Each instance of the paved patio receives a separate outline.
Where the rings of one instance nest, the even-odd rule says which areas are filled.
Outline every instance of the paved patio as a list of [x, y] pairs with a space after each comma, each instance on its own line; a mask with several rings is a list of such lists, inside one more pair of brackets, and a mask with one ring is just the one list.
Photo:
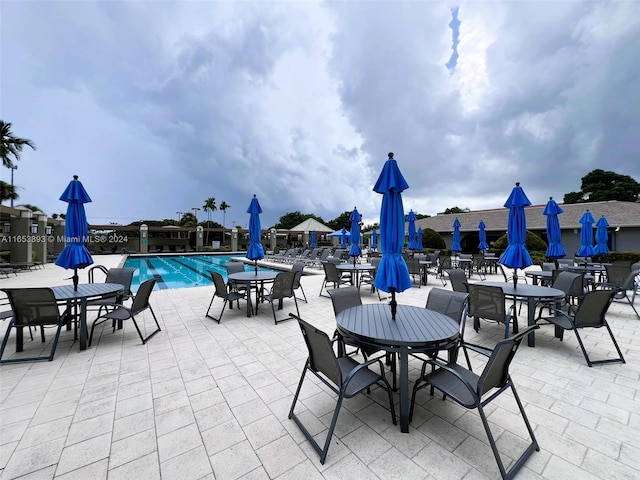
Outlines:
[[[262, 307], [259, 316], [247, 318], [243, 309], [226, 310], [220, 325], [204, 316], [214, 287], [154, 291], [150, 299], [163, 331], [143, 346], [130, 322], [114, 334], [108, 326], [98, 330], [92, 347], [80, 353], [71, 332], [63, 331], [54, 361], [0, 366], [0, 479], [256, 479], [499, 479], [499, 473], [477, 414], [422, 391], [409, 435], [392, 425], [380, 390], [345, 402], [325, 465], [320, 465], [318, 457], [287, 414], [307, 354], [298, 325], [290, 321], [274, 325], [268, 304]], [[554, 479], [640, 479], [640, 346], [640, 323], [627, 304], [614, 303], [608, 318], [628, 363], [587, 367], [572, 333], [568, 332], [563, 343], [553, 338], [553, 327], [545, 326], [536, 332], [536, 348], [520, 347], [511, 372], [541, 447], [522, 468], [519, 478]], [[489, 419], [498, 437], [498, 447], [504, 455], [519, 455], [524, 431], [509, 393], [490, 404]], [[314, 431], [324, 438], [335, 398], [308, 376], [298, 409]], [[329, 333], [336, 327], [330, 299], [318, 296], [323, 275], [309, 275], [301, 280], [310, 303], [300, 302], [301, 316]], [[0, 280], [0, 286], [50, 286], [70, 283], [70, 272], [48, 263], [45, 268]], [[484, 322], [478, 335], [468, 324], [465, 338], [471, 342], [492, 345], [502, 336], [502, 327]], [[595, 330], [583, 334], [589, 350], [596, 356], [608, 356], [612, 347], [605, 331]], [[398, 294], [399, 303], [424, 306], [429, 289], [442, 283], [430, 275], [428, 285]], [[95, 256], [96, 263], [117, 267], [120, 256]], [[362, 288], [363, 302], [378, 302], [378, 297]], [[416, 378], [419, 362], [411, 361], [410, 378]], [[24, 347], [39, 348], [42, 344], [38, 337]], [[471, 359], [481, 369], [481, 357]]]

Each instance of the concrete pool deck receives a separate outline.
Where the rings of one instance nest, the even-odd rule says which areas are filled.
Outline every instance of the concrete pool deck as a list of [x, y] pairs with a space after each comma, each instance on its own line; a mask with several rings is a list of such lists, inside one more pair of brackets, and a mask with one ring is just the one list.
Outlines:
[[[54, 361], [0, 366], [0, 479], [281, 479], [467, 479], [500, 478], [478, 415], [422, 390], [409, 435], [392, 425], [379, 392], [345, 401], [325, 466], [320, 464], [315, 452], [287, 414], [306, 358], [306, 350], [298, 325], [290, 321], [274, 325], [269, 305], [262, 306], [258, 315], [247, 319], [244, 308], [225, 311], [220, 325], [204, 316], [214, 290], [210, 286], [154, 291], [150, 299], [163, 331], [143, 346], [130, 322], [120, 331], [99, 327], [92, 347], [80, 352], [71, 332], [63, 331]], [[544, 326], [536, 332], [536, 348], [521, 347], [512, 366], [512, 375], [540, 445], [518, 475], [524, 479], [640, 479], [640, 323], [629, 306], [616, 301], [607, 317], [628, 363], [587, 367], [573, 333], [567, 332], [562, 343], [553, 337], [553, 327]], [[522, 430], [512, 398], [507, 393], [491, 404], [487, 411], [501, 452], [507, 456], [522, 443]], [[317, 380], [308, 375], [297, 410], [323, 439], [336, 400]], [[317, 296], [324, 275], [308, 275], [301, 280], [309, 303], [299, 302], [301, 316], [331, 334], [336, 326], [330, 299]], [[49, 263], [43, 268], [0, 280], [0, 287], [69, 285], [71, 273]], [[504, 328], [484, 322], [477, 334], [468, 322], [466, 340], [491, 346], [501, 337]], [[443, 287], [439, 279], [429, 276], [428, 285], [398, 294], [398, 302], [423, 307], [431, 287]], [[588, 350], [596, 356], [611, 355], [607, 332], [594, 329], [583, 334]], [[120, 255], [94, 256], [95, 263], [111, 267], [120, 265]], [[378, 303], [378, 297], [362, 288], [364, 303]], [[410, 379], [417, 377], [420, 362], [410, 361]], [[471, 356], [474, 367], [483, 368], [480, 356]], [[25, 348], [41, 348], [39, 336]], [[13, 354], [13, 334], [6, 351]], [[81, 281], [86, 281], [86, 272], [80, 271]], [[519, 317], [522, 326], [526, 305]], [[285, 300], [285, 312], [293, 305]]]

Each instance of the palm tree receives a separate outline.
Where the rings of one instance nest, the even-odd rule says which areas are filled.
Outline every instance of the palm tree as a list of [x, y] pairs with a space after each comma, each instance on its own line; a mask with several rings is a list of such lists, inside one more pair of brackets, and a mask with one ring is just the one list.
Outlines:
[[208, 197], [205, 201], [203, 208], [207, 213], [208, 217], [207, 228], [206, 245], [209, 245], [209, 230], [211, 222], [211, 212], [217, 210], [216, 201], [214, 197]]
[[2, 159], [3, 166], [9, 168], [13, 168], [14, 166], [13, 160], [20, 160], [20, 155], [24, 146], [28, 146], [35, 150], [36, 146], [31, 140], [17, 137], [11, 131], [11, 123], [0, 120], [0, 133], [1, 137], [0, 150], [0, 155]]
[[224, 232], [226, 216], [226, 210], [231, 207], [230, 205], [225, 202], [227, 201], [222, 201], [219, 208], [222, 212], [223, 210], [223, 240], [222, 244], [224, 245]]
[[16, 190], [16, 187], [10, 184], [0, 180], [0, 202], [7, 200], [15, 200], [19, 199], [19, 195]]

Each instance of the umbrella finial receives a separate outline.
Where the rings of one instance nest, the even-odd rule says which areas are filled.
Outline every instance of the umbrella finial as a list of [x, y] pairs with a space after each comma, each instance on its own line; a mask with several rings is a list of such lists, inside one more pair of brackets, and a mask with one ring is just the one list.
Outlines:
[[256, 196], [255, 192], [253, 195], [254, 199]]
[[515, 184], [516, 186], [520, 186], [520, 182], [516, 182]]
[[550, 195], [549, 200], [553, 200], [553, 197], [551, 196]]
[[394, 157], [394, 153], [393, 152], [389, 152], [388, 154], [388, 158], [391, 159], [395, 158]]
[[73, 179], [76, 180], [78, 180], [79, 176], [78, 178], [78, 175], [73, 175]]

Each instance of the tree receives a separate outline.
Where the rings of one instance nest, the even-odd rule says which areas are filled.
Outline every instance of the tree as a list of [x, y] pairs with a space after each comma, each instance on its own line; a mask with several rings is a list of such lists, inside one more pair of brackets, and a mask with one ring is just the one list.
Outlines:
[[284, 215], [280, 217], [279, 221], [275, 224], [273, 228], [280, 229], [291, 229], [309, 218], [313, 218], [321, 223], [325, 223], [323, 219], [313, 214], [304, 214], [299, 211], [295, 211], [293, 212], [289, 212]]
[[22, 204], [17, 206], [22, 207], [23, 207], [28, 209], [33, 212], [43, 212], [39, 207], [34, 205], [28, 204]]
[[445, 211], [441, 213], [444, 214], [453, 214], [466, 213], [470, 212], [470, 209], [466, 207], [465, 208], [461, 208], [457, 206], [455, 206], [450, 208], [445, 209]]
[[19, 195], [16, 190], [16, 187], [10, 184], [0, 180], [0, 202], [7, 200], [15, 200], [19, 199]]
[[334, 219], [326, 223], [327, 225], [335, 231], [345, 228], [349, 230], [351, 225], [350, 218], [352, 211], [346, 211]]
[[427, 248], [437, 250], [444, 250], [447, 248], [444, 240], [440, 234], [434, 230], [430, 228], [424, 228], [422, 234], [423, 238], [422, 239], [424, 247]]
[[627, 175], [623, 175], [612, 171], [605, 171], [601, 169], [596, 169], [581, 178], [581, 190], [578, 192], [570, 192], [564, 195], [563, 202], [569, 204], [616, 200], [621, 201], [635, 202], [640, 194], [640, 184], [631, 177]]
[[197, 225], [197, 217], [193, 214], [195, 213], [187, 212], [189, 213], [184, 213], [180, 221], [180, 226], [187, 227], [196, 227]]
[[[211, 222], [211, 212], [217, 210], [216, 201], [214, 197], [210, 197], [205, 200], [203, 207], [203, 208], [207, 214], [208, 218], [207, 223], [208, 226]], [[209, 245], [209, 232], [207, 229], [206, 244], [207, 245]]]
[[15, 167], [13, 160], [19, 161], [24, 146], [28, 146], [35, 150], [36, 146], [31, 140], [22, 138], [16, 137], [11, 130], [12, 125], [11, 123], [0, 120], [0, 133], [1, 137], [0, 150], [0, 155], [2, 159], [3, 166], [10, 168]]
[[[222, 225], [223, 229], [226, 228], [226, 210], [232, 207], [224, 201], [222, 201], [219, 208], [223, 213], [223, 223]], [[223, 238], [222, 243], [224, 246], [225, 235], [224, 231], [223, 233]]]
[[427, 214], [422, 214], [416, 213], [414, 212], [416, 216], [416, 220], [418, 220], [426, 218], [430, 218], [432, 216]]

